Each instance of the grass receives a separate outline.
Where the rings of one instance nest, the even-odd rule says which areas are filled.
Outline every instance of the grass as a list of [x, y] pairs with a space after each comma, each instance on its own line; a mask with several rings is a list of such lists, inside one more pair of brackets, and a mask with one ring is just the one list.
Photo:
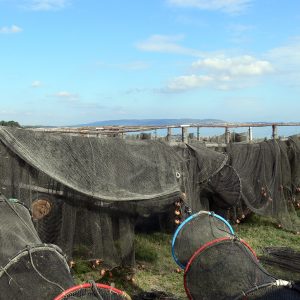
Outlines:
[[[180, 299], [187, 299], [183, 285], [183, 272], [179, 270], [172, 257], [171, 252], [171, 244], [172, 236], [164, 233], [152, 233], [150, 234], [137, 234], [135, 242], [136, 246], [136, 259], [137, 263], [135, 269], [115, 269], [107, 273], [103, 276], [98, 269], [94, 269], [85, 262], [76, 262], [75, 270], [75, 277], [78, 283], [92, 279], [96, 281], [109, 284], [113, 283], [116, 287], [123, 290], [132, 295], [141, 291], [159, 290], [176, 295]], [[252, 215], [244, 223], [234, 226], [235, 231], [238, 236], [248, 242], [258, 255], [263, 255], [263, 247], [272, 246], [287, 246], [300, 251], [300, 235], [299, 235], [279, 229], [271, 219]], [[265, 268], [272, 274], [282, 279], [287, 279], [300, 280], [300, 274], [294, 274], [289, 271], [265, 265]]]

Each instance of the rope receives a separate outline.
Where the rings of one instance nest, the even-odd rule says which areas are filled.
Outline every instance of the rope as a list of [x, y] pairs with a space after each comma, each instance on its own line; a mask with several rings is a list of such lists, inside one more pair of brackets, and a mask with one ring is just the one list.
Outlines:
[[57, 287], [63, 292], [65, 289], [57, 283], [54, 282], [48, 279], [41, 274], [37, 269], [34, 264], [32, 254], [30, 250], [31, 250], [28, 246], [27, 248], [30, 259], [31, 264], [33, 268], [40, 277], [47, 282]]

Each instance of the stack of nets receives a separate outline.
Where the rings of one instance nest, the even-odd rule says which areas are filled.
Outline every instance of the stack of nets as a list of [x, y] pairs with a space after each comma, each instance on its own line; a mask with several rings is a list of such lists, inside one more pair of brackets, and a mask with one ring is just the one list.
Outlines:
[[12, 300], [51, 299], [74, 284], [64, 255], [58, 247], [53, 245], [42, 244], [32, 223], [30, 214], [27, 208], [22, 204], [15, 200], [7, 200], [2, 194], [0, 197], [0, 235], [1, 239], [0, 248], [0, 287], [1, 299]]
[[246, 206], [252, 211], [259, 214], [272, 217], [276, 219], [280, 227], [293, 231], [299, 231], [300, 227], [299, 219], [295, 210], [296, 199], [295, 195], [299, 195], [300, 189], [298, 190], [300, 169], [298, 162], [300, 157], [300, 143], [298, 138], [292, 138], [287, 141], [271, 140], [253, 144], [231, 144], [226, 148], [229, 156], [229, 163], [237, 172], [241, 180], [242, 192], [241, 203], [241, 207]]
[[220, 216], [211, 212], [204, 211], [200, 211], [186, 219], [177, 229], [173, 237], [172, 244], [172, 254], [175, 261], [183, 270], [185, 268], [188, 262], [198, 248], [210, 241], [222, 237], [232, 236], [234, 232], [232, 228], [228, 222]]
[[21, 129], [0, 127], [0, 187], [6, 197], [19, 199], [32, 209], [36, 227], [42, 242], [54, 243], [61, 247], [70, 259], [78, 257], [89, 260], [100, 259], [104, 261], [105, 267], [111, 268], [121, 265], [134, 266], [134, 229], [137, 218], [156, 213], [162, 213], [169, 210], [180, 195], [185, 175], [185, 167], [182, 159], [174, 149], [163, 142], [147, 140], [134, 141], [117, 138], [106, 138], [42, 132]]
[[299, 299], [300, 295], [299, 291], [293, 288], [292, 283], [287, 281], [278, 280], [272, 276], [260, 265], [254, 252], [244, 241], [235, 238], [225, 237], [210, 242], [198, 249], [190, 260], [185, 270], [184, 279], [185, 288], [189, 299], [231, 299], [235, 300], [242, 299], [263, 299], [278, 300], [283, 299], [290, 300]]
[[296, 272], [300, 273], [300, 252], [292, 249], [288, 247], [267, 247], [263, 250], [265, 254], [261, 257], [260, 256], [261, 261], [270, 265], [274, 265], [288, 270], [292, 272]]

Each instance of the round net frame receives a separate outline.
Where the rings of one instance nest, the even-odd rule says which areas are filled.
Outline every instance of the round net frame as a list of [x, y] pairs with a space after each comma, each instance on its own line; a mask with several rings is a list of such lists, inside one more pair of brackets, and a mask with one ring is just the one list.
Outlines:
[[209, 241], [224, 237], [229, 237], [234, 235], [234, 231], [230, 224], [222, 217], [212, 212], [205, 211], [201, 211], [187, 218], [177, 229], [173, 237], [172, 244], [172, 255], [176, 263], [183, 269], [184, 269], [190, 259], [197, 249], [202, 246]]
[[131, 300], [131, 297], [126, 293], [113, 287], [107, 285], [91, 282], [93, 283], [87, 283], [75, 286], [70, 288], [66, 290], [55, 298], [54, 300], [79, 299], [86, 299], [90, 300], [94, 299], [105, 300]]
[[276, 279], [267, 272], [259, 263], [255, 253], [247, 243], [242, 240], [234, 238], [224, 237], [207, 243], [196, 251], [189, 261], [185, 270], [184, 279], [184, 286], [189, 299], [238, 299], [254, 289], [256, 289], [260, 286], [276, 285]]

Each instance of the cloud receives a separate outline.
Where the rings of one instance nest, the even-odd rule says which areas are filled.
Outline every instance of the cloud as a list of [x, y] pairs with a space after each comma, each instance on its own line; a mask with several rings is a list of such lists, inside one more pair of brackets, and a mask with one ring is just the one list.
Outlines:
[[66, 91], [61, 91], [57, 93], [54, 96], [68, 102], [74, 102], [79, 101], [79, 97], [78, 94], [71, 93]]
[[24, 6], [26, 9], [36, 11], [51, 11], [64, 9], [66, 7], [70, 5], [70, 0], [26, 0]]
[[131, 61], [133, 62], [123, 63], [117, 63], [113, 64], [104, 62], [97, 62], [96, 65], [97, 67], [112, 68], [120, 69], [130, 71], [138, 71], [147, 69], [150, 67], [150, 63], [149, 63], [145, 61]]
[[223, 56], [208, 57], [201, 60], [195, 61], [192, 65], [193, 74], [176, 77], [170, 80], [162, 91], [165, 92], [182, 92], [195, 89], [208, 87], [221, 90], [227, 90], [248, 87], [255, 83], [255, 79], [262, 76], [270, 73], [274, 71], [272, 64], [266, 60], [260, 60], [252, 56], [246, 55], [242, 56], [230, 57]]
[[0, 34], [14, 34], [22, 32], [23, 30], [22, 28], [16, 25], [11, 25], [13, 26], [5, 27], [7, 26], [0, 28]]
[[180, 76], [175, 78], [168, 82], [167, 88], [162, 91], [167, 92], [180, 92], [197, 88], [206, 86], [210, 84], [215, 79], [209, 76], [191, 74], [193, 75]]
[[253, 57], [254, 56], [244, 55], [245, 56], [231, 57], [224, 57], [226, 56], [214, 57], [208, 58], [194, 62], [192, 65], [193, 68], [198, 69], [221, 73], [226, 75], [235, 76], [254, 76], [261, 75], [272, 72], [273, 70], [272, 64], [266, 60], [259, 60]]
[[197, 8], [202, 10], [221, 11], [226, 13], [233, 14], [240, 13], [247, 9], [250, 4], [253, 0], [167, 0], [167, 4], [168, 3], [173, 6], [184, 7], [188, 7]]
[[178, 42], [182, 41], [185, 37], [182, 35], [152, 35], [147, 39], [143, 41], [136, 43], [136, 48], [143, 51], [152, 52], [170, 53], [175, 54], [182, 54], [184, 55], [199, 56], [203, 54], [194, 49], [184, 47], [178, 44]]
[[286, 84], [292, 86], [300, 86], [300, 35], [299, 37], [295, 37], [291, 39], [288, 43], [279, 47], [274, 48], [268, 51], [265, 55], [266, 58], [272, 62], [275, 67], [278, 78]]
[[59, 99], [60, 103], [63, 103], [69, 106], [70, 108], [74, 109], [78, 109], [97, 110], [101, 110], [107, 108], [98, 102], [93, 102], [82, 100], [80, 96], [78, 94], [69, 92], [67, 91], [61, 91], [53, 95], [55, 97]]
[[38, 80], [36, 80], [31, 83], [31, 87], [36, 88], [38, 88], [42, 86], [42, 82]]

